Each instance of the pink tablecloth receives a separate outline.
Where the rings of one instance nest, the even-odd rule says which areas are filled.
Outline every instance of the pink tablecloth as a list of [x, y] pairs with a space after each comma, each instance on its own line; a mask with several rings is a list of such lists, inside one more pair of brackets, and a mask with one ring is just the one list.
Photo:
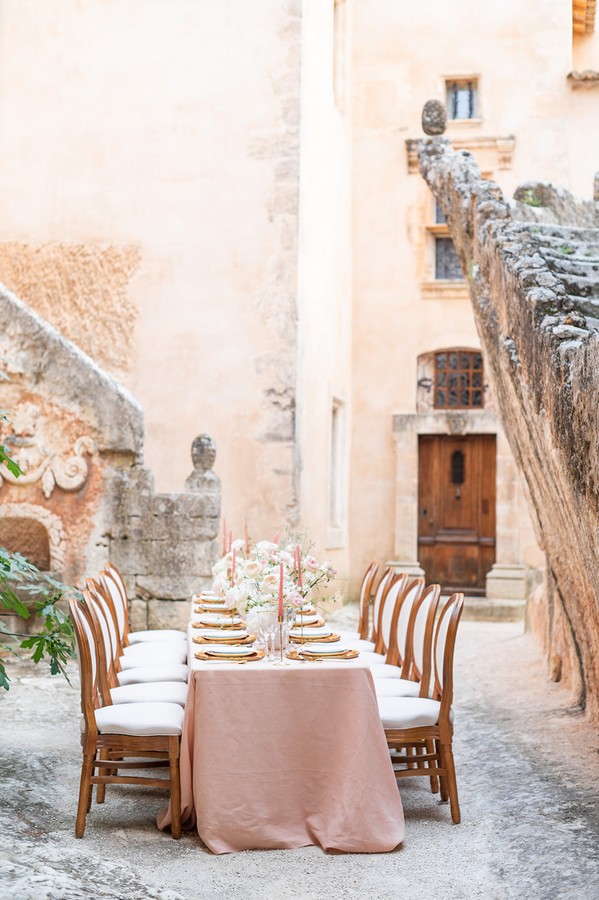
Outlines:
[[[404, 839], [403, 810], [378, 713], [371, 673], [364, 666], [341, 663], [319, 665], [300, 663], [288, 668], [274, 668], [264, 662], [242, 666], [206, 666], [191, 672], [181, 749], [182, 816], [184, 827], [196, 827], [205, 845], [215, 853], [264, 848], [295, 848], [316, 843], [324, 849], [352, 852], [385, 852], [396, 848]], [[161, 829], [171, 823], [168, 809], [157, 818]]]

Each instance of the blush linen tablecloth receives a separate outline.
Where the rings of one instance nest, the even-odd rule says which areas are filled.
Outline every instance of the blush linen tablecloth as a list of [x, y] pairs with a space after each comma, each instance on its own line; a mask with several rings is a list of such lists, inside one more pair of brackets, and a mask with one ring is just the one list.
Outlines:
[[[192, 662], [181, 747], [181, 774], [182, 818], [185, 828], [196, 826], [201, 839], [216, 854], [249, 849], [289, 849], [314, 844], [328, 850], [371, 853], [392, 851], [404, 840], [404, 822], [402, 806], [378, 712], [373, 681], [369, 669], [358, 661], [313, 663], [297, 662], [281, 669], [265, 661], [245, 664], [203, 663], [192, 659], [197, 645], [190, 645]], [[157, 819], [160, 829], [171, 824], [168, 807]]]

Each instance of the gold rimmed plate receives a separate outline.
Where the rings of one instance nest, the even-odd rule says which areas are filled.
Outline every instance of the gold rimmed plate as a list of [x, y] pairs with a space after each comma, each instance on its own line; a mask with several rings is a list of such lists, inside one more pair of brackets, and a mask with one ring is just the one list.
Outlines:
[[327, 636], [319, 634], [313, 635], [306, 633], [303, 636], [299, 634], [290, 634], [289, 638], [292, 642], [300, 644], [312, 642], [323, 643], [334, 643], [340, 641], [340, 635], [333, 633]]
[[199, 660], [212, 662], [220, 660], [230, 662], [234, 662], [239, 664], [249, 662], [258, 661], [264, 658], [265, 654], [265, 650], [257, 650], [250, 654], [244, 655], [235, 654], [227, 655], [210, 653], [206, 651], [199, 651], [194, 653], [194, 657]]
[[205, 630], [222, 630], [226, 632], [228, 630], [240, 630], [246, 628], [246, 622], [242, 621], [228, 624], [224, 623], [219, 623], [196, 621], [192, 623], [192, 627]]
[[325, 653], [321, 654], [315, 653], [308, 653], [303, 650], [296, 650], [295, 649], [287, 651], [287, 656], [289, 659], [301, 661], [349, 660], [359, 657], [359, 651], [350, 649], [342, 651], [338, 653]]
[[207, 645], [214, 644], [248, 645], [254, 643], [256, 639], [256, 635], [249, 634], [242, 638], [238, 637], [228, 637], [224, 634], [220, 636], [208, 638], [200, 635], [192, 637], [192, 641], [197, 644]]

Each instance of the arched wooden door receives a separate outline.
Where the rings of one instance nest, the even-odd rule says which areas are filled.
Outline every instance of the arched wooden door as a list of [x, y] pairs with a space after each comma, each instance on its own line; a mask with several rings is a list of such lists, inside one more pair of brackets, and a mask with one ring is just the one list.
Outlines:
[[429, 583], [440, 583], [445, 589], [462, 589], [470, 593], [482, 594], [485, 588], [485, 577], [495, 560], [496, 435], [472, 435], [462, 436], [426, 435], [419, 438], [419, 560]]

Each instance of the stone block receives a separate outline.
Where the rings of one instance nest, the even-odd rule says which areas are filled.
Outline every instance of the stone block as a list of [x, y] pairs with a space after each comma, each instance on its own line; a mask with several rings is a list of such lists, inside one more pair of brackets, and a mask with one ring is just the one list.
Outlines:
[[132, 631], [137, 631], [146, 630], [148, 627], [148, 605], [146, 601], [135, 598], [129, 601], [129, 615], [130, 627]]
[[186, 630], [189, 622], [190, 610], [190, 601], [176, 601], [156, 599], [148, 602], [148, 624], [150, 629], [175, 629]]
[[486, 576], [486, 595], [488, 600], [525, 600], [527, 591], [527, 567], [523, 565], [509, 565], [495, 564]]
[[188, 599], [191, 595], [204, 587], [208, 579], [203, 579], [194, 575], [176, 574], [170, 575], [140, 575], [137, 579], [137, 590], [138, 596], [144, 596], [149, 599], [156, 598], [172, 601]]

